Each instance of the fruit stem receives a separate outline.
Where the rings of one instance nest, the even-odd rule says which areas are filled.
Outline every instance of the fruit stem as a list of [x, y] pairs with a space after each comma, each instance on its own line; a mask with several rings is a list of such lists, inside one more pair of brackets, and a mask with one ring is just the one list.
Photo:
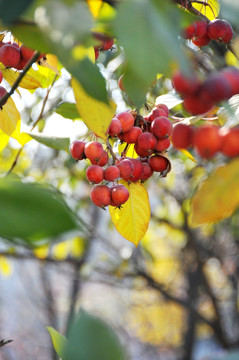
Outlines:
[[113, 164], [118, 160], [117, 156], [115, 154], [109, 141], [109, 140], [108, 138], [106, 142], [107, 148], [107, 149], [110, 153], [113, 159]]

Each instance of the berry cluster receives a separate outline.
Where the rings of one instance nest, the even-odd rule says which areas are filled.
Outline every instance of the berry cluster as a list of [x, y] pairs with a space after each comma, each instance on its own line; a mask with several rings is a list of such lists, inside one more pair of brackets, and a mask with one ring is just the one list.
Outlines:
[[102, 33], [94, 32], [92, 34], [95, 39], [99, 42], [99, 45], [94, 46], [95, 57], [95, 61], [97, 59], [100, 53], [100, 52], [110, 50], [114, 44], [114, 40], [106, 35]]
[[177, 148], [188, 148], [192, 146], [196, 149], [197, 153], [203, 158], [208, 159], [213, 157], [216, 153], [220, 152], [224, 155], [228, 157], [234, 157], [239, 156], [239, 127], [228, 129], [222, 128], [212, 125], [204, 125], [198, 128], [194, 128], [193, 126], [182, 124], [178, 124], [174, 126], [172, 137], [172, 141], [173, 145]]
[[190, 25], [183, 31], [182, 36], [183, 38], [192, 40], [194, 44], [200, 47], [207, 45], [211, 39], [216, 40], [220, 42], [225, 44], [230, 42], [233, 36], [233, 30], [231, 25], [228, 21], [221, 19], [216, 19], [207, 24], [207, 21], [200, 20], [195, 22]]
[[228, 99], [232, 96], [239, 93], [239, 70], [233, 67], [228, 67], [218, 72], [210, 74], [203, 83], [196, 75], [191, 75], [190, 77], [186, 77], [179, 71], [175, 72], [172, 78], [172, 82], [174, 87], [177, 92], [179, 92], [184, 99], [184, 106], [187, 111], [193, 115], [203, 114], [211, 110], [218, 103], [224, 100]]
[[[116, 156], [108, 142], [106, 151], [100, 142], [96, 141], [86, 142], [77, 140], [73, 142], [70, 147], [70, 152], [73, 158], [77, 160], [88, 158], [92, 164], [86, 169], [86, 177], [90, 183], [96, 184], [91, 191], [91, 198], [95, 205], [104, 208], [109, 205], [119, 207], [127, 201], [129, 197], [129, 192], [127, 188], [121, 184], [117, 184], [119, 179], [135, 183], [139, 181], [146, 181], [154, 172], [158, 172], [165, 177], [171, 168], [170, 162], [164, 153], [170, 145], [169, 137], [172, 133], [172, 124], [168, 118], [169, 112], [168, 107], [162, 104], [154, 108], [151, 113], [144, 117], [132, 111], [119, 113], [112, 120], [108, 130], [108, 137], [126, 143], [123, 152], [120, 157]], [[134, 144], [135, 153], [140, 156], [137, 158], [131, 158], [126, 156], [129, 144]]]

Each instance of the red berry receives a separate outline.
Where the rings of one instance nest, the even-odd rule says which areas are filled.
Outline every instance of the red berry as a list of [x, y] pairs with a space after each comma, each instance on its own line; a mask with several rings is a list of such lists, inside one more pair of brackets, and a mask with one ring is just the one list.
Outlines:
[[239, 92], [239, 73], [238, 69], [237, 69], [233, 67], [229, 67], [222, 71], [223, 76], [227, 79], [227, 80], [230, 84], [231, 90], [232, 95], [238, 94]]
[[103, 51], [107, 51], [107, 50], [111, 49], [114, 44], [114, 39], [110, 38], [106, 39], [103, 45]]
[[184, 29], [182, 33], [182, 37], [185, 39], [192, 39], [196, 34], [197, 28], [195, 23], [193, 23], [191, 24]]
[[157, 109], [153, 109], [153, 112], [152, 110], [151, 114], [148, 115], [148, 120], [146, 120], [152, 123], [154, 119], [158, 118], [156, 117], [160, 117], [162, 116], [167, 117], [167, 115], [165, 111], [161, 108], [155, 108]]
[[148, 132], [143, 132], [138, 138], [137, 143], [139, 147], [143, 150], [148, 152], [148, 153], [155, 148], [156, 143], [156, 139], [154, 135], [152, 133]]
[[151, 177], [153, 175], [153, 171], [150, 165], [148, 164], [150, 163], [144, 162], [142, 164], [143, 168], [143, 172], [140, 180], [144, 181]]
[[162, 172], [166, 170], [168, 166], [168, 162], [167, 158], [164, 157], [159, 155], [154, 155], [149, 158], [149, 164], [153, 171], [160, 172]]
[[133, 163], [128, 159], [123, 159], [125, 160], [120, 161], [118, 165], [117, 163], [117, 167], [119, 168], [120, 172], [120, 177], [126, 181], [131, 181], [132, 177], [133, 177], [134, 167]]
[[116, 206], [120, 206], [126, 202], [129, 198], [129, 194], [130, 195], [128, 190], [125, 186], [121, 185], [117, 185], [113, 187], [112, 186], [111, 193], [111, 197], [113, 202]]
[[158, 139], [156, 145], [154, 149], [154, 152], [162, 152], [169, 148], [170, 146], [170, 140], [168, 137], [163, 139]]
[[180, 149], [185, 149], [191, 146], [192, 145], [193, 137], [194, 132], [192, 127], [190, 125], [180, 124], [176, 124], [178, 125], [174, 126], [172, 136], [172, 142], [175, 147]]
[[226, 40], [225, 42], [227, 42], [227, 38], [229, 34], [229, 41], [231, 40], [232, 36], [230, 37], [231, 33], [233, 35], [232, 27], [228, 21], [220, 19], [215, 19], [208, 24], [208, 28], [207, 33], [210, 38], [216, 40], [223, 41], [224, 43], [224, 36]]
[[2, 71], [0, 71], [0, 84], [2, 82], [3, 76]]
[[136, 143], [137, 140], [140, 134], [141, 136], [142, 132], [142, 129], [136, 126], [132, 127], [128, 132], [123, 133], [123, 141], [129, 144]]
[[154, 120], [151, 125], [151, 131], [158, 139], [162, 139], [171, 135], [173, 129], [172, 124], [168, 118], [161, 116], [163, 117], [159, 117]]
[[193, 142], [193, 144], [196, 150], [201, 157], [206, 158], [211, 158], [219, 151], [220, 151], [222, 144], [222, 136], [220, 135], [219, 128], [215, 126], [205, 125], [197, 129], [194, 135]]
[[143, 172], [143, 166], [141, 160], [132, 158], [129, 160], [133, 163], [134, 167], [133, 175], [131, 179], [131, 181], [135, 183], [136, 182], [141, 179]]
[[98, 48], [94, 47], [95, 56], [95, 60], [97, 60], [99, 56], [100, 52], [99, 52]]
[[85, 158], [84, 148], [85, 148], [86, 143], [82, 141], [76, 140], [72, 142], [70, 146], [70, 152], [72, 157], [76, 160], [81, 160]]
[[118, 81], [118, 85], [120, 89], [124, 92], [125, 92], [125, 90], [123, 82], [124, 74], [123, 74], [119, 77]]
[[89, 142], [86, 144], [84, 149], [85, 155], [92, 163], [92, 161], [95, 163], [99, 162], [99, 160], [100, 160], [104, 150], [102, 144], [96, 141], [91, 141], [93, 142]]
[[112, 181], [110, 182], [117, 180], [120, 176], [120, 171], [118, 167], [113, 165], [108, 167], [104, 170], [104, 179], [107, 181]]
[[119, 135], [122, 130], [122, 126], [120, 120], [116, 118], [113, 118], [109, 127], [108, 132], [111, 137], [117, 137]]
[[109, 188], [105, 185], [95, 185], [91, 190], [90, 196], [92, 201], [95, 205], [99, 207], [104, 208], [110, 204], [111, 198], [111, 192]]
[[136, 143], [134, 147], [135, 151], [137, 154], [138, 155], [141, 157], [147, 157], [153, 153], [153, 149], [149, 150], [145, 150], [140, 147], [136, 141]]
[[213, 109], [214, 105], [210, 102], [204, 102], [199, 100], [198, 96], [189, 96], [191, 97], [186, 97], [184, 100], [184, 106], [187, 112], [191, 113], [193, 115], [203, 114], [208, 112]]
[[[6, 89], [4, 87], [0, 86], [0, 99], [7, 93]], [[2, 105], [2, 106], [6, 104], [7, 100], [5, 100], [5, 101]]]
[[207, 33], [204, 36], [198, 37], [192, 40], [192, 41], [195, 45], [199, 47], [206, 46], [208, 43], [209, 45], [210, 40], [211, 40]]
[[91, 165], [87, 168], [86, 172], [86, 176], [89, 182], [96, 184], [98, 184], [102, 182], [104, 177], [104, 172], [103, 168], [97, 165]]
[[20, 49], [15, 46], [11, 44], [6, 44], [0, 48], [0, 60], [3, 64], [4, 66], [9, 67], [17, 67], [20, 61], [21, 57]]
[[158, 104], [156, 107], [156, 108], [161, 109], [163, 109], [165, 111], [166, 115], [167, 118], [169, 115], [169, 110], [167, 106], [168, 105], [162, 104]]
[[101, 166], [101, 167], [105, 166], [108, 162], [108, 154], [106, 150], [104, 150], [103, 153], [99, 159], [100, 160], [96, 159], [97, 160], [93, 159], [90, 159], [91, 163], [95, 165]]
[[239, 156], [239, 128], [237, 127], [238, 128], [233, 128], [227, 131], [222, 137], [222, 146], [221, 150], [223, 154], [229, 157], [232, 157]]
[[225, 100], [231, 97], [232, 95], [232, 88], [229, 81], [228, 80], [224, 75], [223, 73], [216, 73], [208, 77], [201, 87], [198, 94], [198, 101], [215, 103], [217, 103], [223, 100]]
[[200, 37], [204, 36], [207, 32], [207, 22], [203, 20], [200, 20], [195, 22], [196, 28], [196, 32], [194, 36], [196, 37]]
[[126, 132], [130, 130], [134, 125], [134, 122], [135, 120], [132, 114], [128, 112], [122, 112], [117, 115], [116, 114], [116, 118], [120, 120], [122, 127], [122, 132]]
[[172, 79], [173, 87], [174, 87], [176, 91], [185, 96], [190, 96], [196, 93], [198, 90], [200, 86], [200, 82], [198, 78], [194, 75], [187, 76], [183, 75], [180, 71], [176, 71], [173, 75]]
[[222, 40], [223, 43], [227, 43], [230, 42], [233, 37], [233, 30], [230, 24], [228, 23], [226, 34], [224, 36]]

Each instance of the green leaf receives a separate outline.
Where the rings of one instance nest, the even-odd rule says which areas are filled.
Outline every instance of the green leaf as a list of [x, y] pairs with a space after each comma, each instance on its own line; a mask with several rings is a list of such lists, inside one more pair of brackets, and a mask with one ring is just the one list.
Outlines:
[[13, 180], [8, 177], [0, 180], [0, 236], [7, 239], [12, 239], [16, 241], [19, 239], [23, 241], [25, 245], [38, 245], [39, 240], [49, 241], [50, 237], [57, 236], [65, 232], [79, 228], [78, 227], [75, 216], [66, 205], [61, 195], [54, 189], [41, 186], [34, 183], [23, 183], [17, 180]]
[[64, 150], [67, 152], [69, 152], [70, 140], [70, 138], [62, 137], [56, 137], [44, 136], [39, 134], [35, 134], [29, 133], [27, 134], [40, 143], [45, 145], [56, 150]]
[[34, 0], [8, 0], [7, 4], [5, 0], [0, 0], [0, 18], [3, 22], [5, 24], [12, 24], [27, 8], [33, 1]]
[[85, 311], [81, 310], [74, 320], [69, 332], [68, 341], [64, 353], [63, 360], [127, 360], [123, 349], [116, 335], [112, 329], [100, 319], [89, 314]]
[[47, 327], [47, 329], [50, 334], [53, 345], [56, 352], [59, 357], [62, 358], [63, 356], [64, 347], [65, 347], [67, 343], [67, 339], [53, 328], [51, 327]]
[[55, 111], [58, 114], [65, 118], [73, 120], [81, 118], [80, 117], [80, 116], [75, 103], [72, 103], [62, 102]]
[[181, 49], [178, 41], [183, 13], [174, 5], [167, 2], [161, 2], [150, 0], [129, 0], [120, 2], [116, 18], [114, 24], [115, 32], [120, 44], [124, 47], [126, 62], [124, 84], [129, 97], [137, 106], [141, 106], [144, 101], [147, 88], [153, 81], [158, 73], [166, 74], [171, 72], [171, 67], [174, 62], [179, 63], [182, 68], [186, 70], [188, 65], [185, 57]]

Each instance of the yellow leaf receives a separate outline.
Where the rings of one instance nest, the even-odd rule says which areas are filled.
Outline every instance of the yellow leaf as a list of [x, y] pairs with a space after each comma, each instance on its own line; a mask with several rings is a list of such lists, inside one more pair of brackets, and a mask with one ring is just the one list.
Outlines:
[[210, 21], [214, 20], [219, 14], [220, 9], [220, 5], [218, 0], [204, 0], [206, 1], [201, 2], [203, 1], [196, 3], [198, 2], [192, 1], [192, 6], [202, 14], [206, 16]]
[[185, 149], [181, 149], [177, 148], [177, 150], [181, 151], [186, 157], [196, 163], [197, 163], [197, 162], [193, 156], [189, 151]]
[[102, 0], [87, 0], [89, 8], [93, 16], [96, 17], [98, 16], [100, 9], [102, 5]]
[[0, 272], [5, 276], [10, 276], [12, 272], [12, 267], [8, 260], [4, 256], [0, 256]]
[[239, 44], [239, 36], [238, 36], [234, 38], [231, 44], [232, 50], [233, 48], [233, 53], [230, 51], [229, 50], [227, 51], [225, 56], [226, 62], [229, 66], [238, 66], [238, 62], [239, 52], [238, 48]]
[[10, 137], [1, 130], [0, 131], [0, 152], [5, 148], [8, 143]]
[[148, 192], [142, 184], [138, 183], [133, 183], [129, 184], [124, 181], [120, 182], [130, 191], [130, 196], [127, 202], [123, 205], [121, 209], [115, 208], [110, 206], [109, 210], [111, 218], [118, 232], [124, 237], [128, 240], [132, 242], [137, 246], [139, 242], [145, 234], [148, 228], [150, 217], [150, 206], [148, 196]]
[[58, 59], [55, 55], [51, 54], [47, 54], [46, 56], [46, 60], [44, 61], [42, 61], [41, 66], [48, 68], [58, 74], [61, 69], [62, 69], [62, 66], [58, 60]]
[[239, 205], [239, 189], [238, 185], [239, 171], [239, 160], [238, 158], [231, 161], [227, 164], [219, 168], [208, 177], [194, 196], [192, 200], [191, 207], [190, 222], [192, 226], [198, 226], [201, 224], [213, 223], [221, 220], [231, 215], [236, 210]]
[[[128, 157], [135, 158], [139, 157], [138, 156], [138, 155], [135, 150], [134, 148], [134, 144], [129, 144], [129, 146], [127, 146], [127, 149], [125, 154], [124, 155]], [[127, 144], [125, 142], [118, 144], [118, 151], [120, 155], [124, 152], [125, 149]]]
[[16, 128], [18, 121], [20, 121], [20, 115], [11, 97], [9, 98], [8, 98], [7, 102], [0, 111], [0, 129], [5, 133], [10, 136], [11, 136], [14, 131]]
[[97, 100], [88, 95], [80, 84], [76, 79], [72, 78], [72, 86], [74, 93], [76, 102], [76, 106], [79, 113], [82, 119], [90, 130], [91, 130], [98, 136], [105, 140], [107, 139], [106, 133], [108, 129], [110, 123], [115, 113], [116, 108], [116, 104], [111, 101], [108, 106], [106, 103]]
[[30, 136], [26, 133], [20, 131], [21, 123], [19, 120], [18, 122], [15, 129], [11, 135], [12, 138], [16, 139], [19, 143], [19, 144], [24, 145], [28, 142], [32, 140], [32, 137]]
[[[19, 86], [26, 89], [31, 90], [37, 89], [37, 88], [41, 87], [41, 85], [39, 81], [29, 74], [29, 71], [23, 78], [21, 81]], [[19, 72], [6, 68], [5, 67], [1, 62], [0, 65], [0, 70], [2, 71], [4, 79], [8, 82], [11, 87], [13, 84], [19, 76]]]

